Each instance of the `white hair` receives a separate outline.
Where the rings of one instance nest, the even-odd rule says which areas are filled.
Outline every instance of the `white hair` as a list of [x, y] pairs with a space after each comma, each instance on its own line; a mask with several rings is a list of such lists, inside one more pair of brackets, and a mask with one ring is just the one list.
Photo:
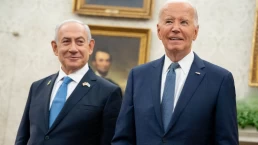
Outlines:
[[180, 2], [189, 4], [194, 10], [194, 22], [195, 26], [198, 26], [198, 15], [196, 7], [189, 1], [187, 0], [167, 0], [161, 8], [159, 12], [159, 19], [160, 19], [164, 8], [169, 4], [172, 3], [180, 3]]
[[66, 20], [57, 25], [55, 29], [55, 35], [54, 39], [56, 42], [57, 44], [58, 40], [58, 32], [62, 25], [66, 24], [67, 23], [72, 23], [70, 22], [75, 23], [76, 23], [80, 24], [84, 27], [87, 34], [88, 39], [87, 37], [88, 44], [92, 38], [91, 33], [89, 26], [78, 20], [70, 19], [68, 20]]

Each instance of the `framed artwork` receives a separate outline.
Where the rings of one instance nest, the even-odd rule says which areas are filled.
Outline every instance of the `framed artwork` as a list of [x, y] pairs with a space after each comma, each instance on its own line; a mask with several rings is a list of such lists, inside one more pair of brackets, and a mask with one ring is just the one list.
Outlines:
[[252, 45], [253, 43], [252, 49], [251, 60], [250, 75], [249, 84], [250, 86], [254, 86], [258, 87], [258, 0], [256, 0], [256, 9], [255, 24], [253, 38], [253, 40]]
[[92, 37], [95, 41], [95, 45], [93, 53], [90, 57], [89, 64], [96, 74], [104, 78], [105, 78], [113, 83], [118, 85], [122, 90], [124, 92], [126, 86], [128, 75], [131, 69], [136, 66], [140, 64], [146, 63], [148, 61], [149, 53], [149, 45], [151, 32], [150, 29], [129, 28], [121, 27], [100, 26], [94, 25], [89, 25], [91, 31]]
[[73, 13], [88, 15], [101, 16], [119, 17], [132, 18], [138, 18], [147, 19], [151, 18], [153, 6], [153, 0], [74, 0], [73, 9]]

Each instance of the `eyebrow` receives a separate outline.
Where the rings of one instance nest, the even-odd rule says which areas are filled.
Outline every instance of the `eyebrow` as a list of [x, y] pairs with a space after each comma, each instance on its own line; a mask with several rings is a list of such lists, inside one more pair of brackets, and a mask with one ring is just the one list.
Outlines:
[[168, 20], [172, 20], [176, 18], [169, 16], [171, 17], [166, 17], [163, 19]]
[[[81, 36], [74, 39], [78, 40], [76, 39], [81, 39], [85, 40], [85, 38]], [[60, 40], [68, 39], [71, 39], [71, 37], [64, 37]]]
[[81, 39], [85, 40], [84, 37], [80, 36], [80, 37], [75, 38], [77, 39]]
[[181, 17], [180, 20], [188, 20], [189, 22], [189, 18], [185, 17]]

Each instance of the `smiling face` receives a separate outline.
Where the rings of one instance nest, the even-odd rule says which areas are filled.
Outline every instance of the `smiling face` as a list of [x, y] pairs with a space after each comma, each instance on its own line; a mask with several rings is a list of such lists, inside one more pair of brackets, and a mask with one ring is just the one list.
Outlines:
[[83, 25], [80, 24], [75, 22], [70, 22], [63, 24], [59, 29], [58, 34], [58, 38], [57, 42], [53, 41], [51, 42], [53, 50], [55, 55], [58, 56], [60, 63], [61, 61], [62, 68], [61, 66], [62, 69], [67, 75], [78, 70], [84, 66], [88, 61], [89, 59], [89, 55], [91, 55], [92, 54], [95, 42], [92, 40], [88, 41], [87, 34], [87, 33]]
[[161, 40], [165, 48], [165, 51], [167, 55], [171, 60], [175, 62], [180, 60], [190, 52], [191, 50], [192, 40], [193, 42], [196, 38], [198, 33], [198, 26], [195, 25], [194, 16], [195, 18], [195, 12], [193, 8], [190, 4], [181, 2], [173, 2], [165, 5], [162, 10], [161, 10], [159, 23], [157, 25], [157, 31], [159, 39]]

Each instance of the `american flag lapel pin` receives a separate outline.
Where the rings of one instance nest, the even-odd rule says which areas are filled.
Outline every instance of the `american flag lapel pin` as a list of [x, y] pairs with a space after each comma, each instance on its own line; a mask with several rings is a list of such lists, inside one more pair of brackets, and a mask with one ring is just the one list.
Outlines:
[[52, 84], [51, 83], [51, 80], [49, 80], [47, 84], [48, 85]]
[[194, 72], [198, 75], [202, 74], [199, 72], [198, 72]]
[[90, 84], [87, 82], [83, 82], [82, 85], [85, 86], [90, 87]]

